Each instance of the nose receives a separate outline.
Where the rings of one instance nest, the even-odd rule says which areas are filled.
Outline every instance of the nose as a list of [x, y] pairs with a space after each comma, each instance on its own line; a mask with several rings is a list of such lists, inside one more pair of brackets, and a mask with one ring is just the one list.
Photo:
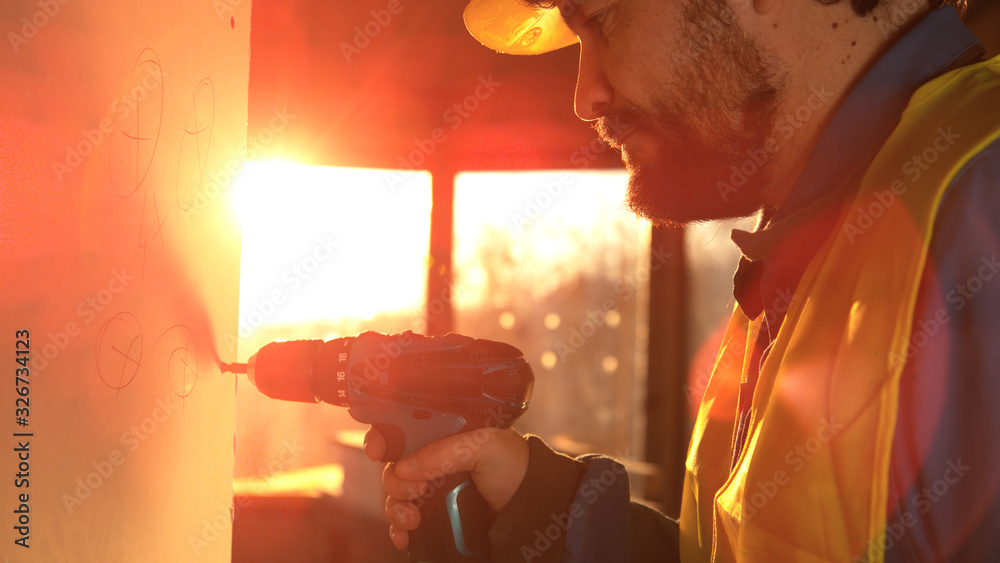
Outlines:
[[578, 75], [575, 96], [575, 113], [581, 120], [592, 121], [604, 116], [610, 107], [614, 97], [613, 90], [604, 71], [600, 54], [597, 49], [581, 41]]

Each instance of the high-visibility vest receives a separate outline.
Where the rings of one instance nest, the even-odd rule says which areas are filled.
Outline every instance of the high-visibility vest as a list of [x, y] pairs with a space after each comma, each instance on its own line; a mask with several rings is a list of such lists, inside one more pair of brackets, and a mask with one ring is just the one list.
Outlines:
[[810, 562], [829, 561], [883, 561], [889, 464], [897, 413], [900, 374], [906, 361], [917, 296], [939, 202], [955, 174], [976, 154], [1000, 136], [1000, 57], [947, 73], [921, 87], [912, 98], [899, 123], [863, 177], [855, 200], [842, 211], [836, 227], [805, 270], [779, 331], [758, 375], [741, 454], [734, 464], [732, 458], [738, 390], [754, 345], [759, 320], [751, 322], [736, 307], [701, 404], [688, 451], [680, 525], [682, 560]]

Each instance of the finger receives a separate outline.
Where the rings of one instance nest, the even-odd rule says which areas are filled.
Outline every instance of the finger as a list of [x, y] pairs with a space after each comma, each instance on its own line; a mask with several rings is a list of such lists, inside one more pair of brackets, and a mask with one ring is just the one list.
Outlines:
[[400, 530], [412, 530], [418, 528], [420, 521], [420, 514], [418, 509], [411, 503], [406, 501], [402, 501], [388, 497], [385, 506], [386, 517], [390, 524]]
[[400, 500], [413, 500], [427, 495], [430, 487], [427, 482], [409, 481], [401, 479], [396, 475], [392, 463], [386, 465], [383, 471], [383, 485], [388, 495]]
[[391, 525], [390, 527], [389, 534], [392, 542], [397, 550], [404, 551], [408, 548], [408, 532], [404, 530], [400, 530]]
[[373, 461], [380, 461], [385, 453], [385, 446], [386, 448], [384, 437], [378, 431], [371, 427], [366, 434], [364, 441], [364, 450], [367, 456]]
[[461, 433], [441, 439], [426, 445], [413, 454], [395, 463], [395, 471], [400, 478], [411, 481], [431, 481], [448, 474], [473, 471], [484, 449], [483, 445], [488, 442], [496, 430], [483, 428], [477, 430]]
[[[475, 485], [493, 512], [501, 512], [517, 490], [527, 470], [529, 452], [527, 442], [520, 434], [510, 429], [495, 429], [483, 428], [441, 439], [425, 446], [412, 455], [392, 465], [390, 470], [402, 481], [423, 481], [438, 482], [442, 476], [459, 472], [471, 472]], [[398, 487], [398, 483], [389, 476], [385, 476], [384, 481]]]

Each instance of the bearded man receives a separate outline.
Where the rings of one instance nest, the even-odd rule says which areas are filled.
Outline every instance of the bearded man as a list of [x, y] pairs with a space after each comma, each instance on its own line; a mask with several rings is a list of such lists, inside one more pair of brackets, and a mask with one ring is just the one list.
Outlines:
[[[387, 512], [393, 542], [403, 550], [420, 522], [416, 499], [438, 472], [467, 471], [496, 518], [488, 535], [492, 561], [1000, 561], [1000, 556], [1000, 356], [1000, 145], [1000, 59], [982, 61], [983, 49], [961, 20], [965, 7], [915, 0], [570, 0], [526, 8], [509, 1], [474, 0], [465, 13], [469, 30], [488, 47], [517, 55], [581, 44], [575, 111], [620, 152], [630, 173], [628, 203], [637, 214], [661, 225], [759, 215], [757, 230], [731, 234], [743, 254], [734, 282], [735, 306], [718, 362], [707, 386], [689, 448], [679, 522], [630, 500], [627, 475], [620, 463], [601, 455], [572, 459], [554, 452], [537, 438], [499, 429], [470, 454], [462, 434], [437, 442], [386, 468]], [[365, 446], [371, 458], [381, 457], [383, 438], [373, 430]]]

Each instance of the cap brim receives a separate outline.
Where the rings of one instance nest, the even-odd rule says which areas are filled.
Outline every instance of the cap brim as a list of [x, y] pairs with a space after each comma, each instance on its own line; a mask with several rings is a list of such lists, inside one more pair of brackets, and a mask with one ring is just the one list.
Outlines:
[[537, 9], [526, 6], [517, 0], [471, 0], [464, 12], [463, 16], [468, 31], [483, 45], [500, 52], [515, 55], [541, 54], [577, 43], [579, 39], [566, 25], [557, 9]]

